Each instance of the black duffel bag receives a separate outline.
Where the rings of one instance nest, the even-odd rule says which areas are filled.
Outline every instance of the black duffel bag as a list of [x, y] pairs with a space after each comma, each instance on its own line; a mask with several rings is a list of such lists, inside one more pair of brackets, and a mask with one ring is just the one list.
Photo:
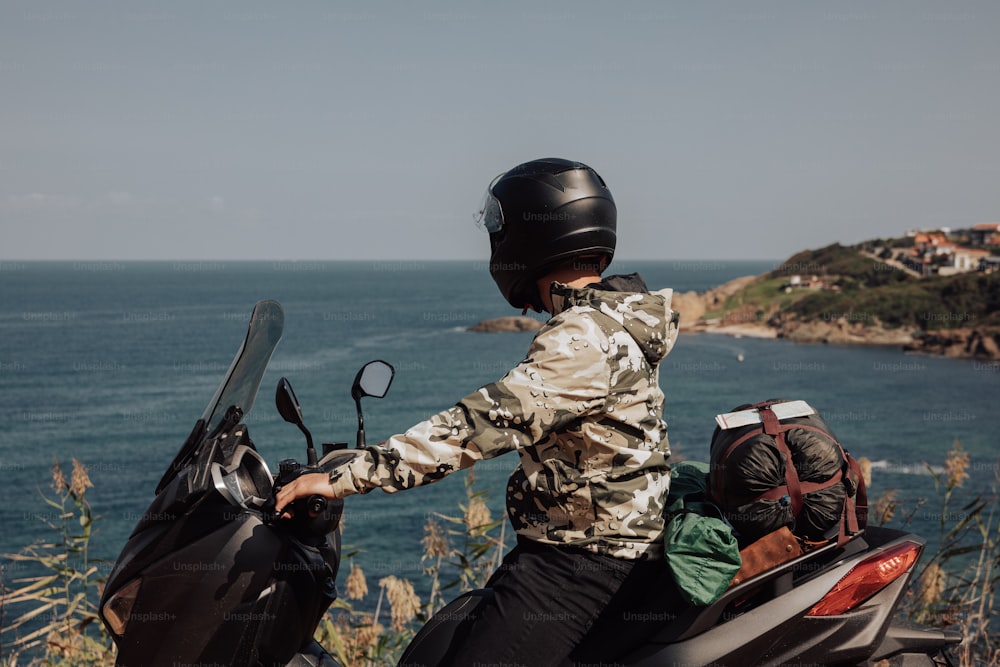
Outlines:
[[824, 543], [836, 538], [842, 544], [865, 527], [867, 513], [865, 488], [857, 461], [847, 453], [819, 414], [805, 402], [776, 399], [758, 403], [739, 406], [729, 413], [718, 416], [710, 451], [709, 494], [736, 530], [741, 545], [748, 544], [785, 526], [806, 543]]

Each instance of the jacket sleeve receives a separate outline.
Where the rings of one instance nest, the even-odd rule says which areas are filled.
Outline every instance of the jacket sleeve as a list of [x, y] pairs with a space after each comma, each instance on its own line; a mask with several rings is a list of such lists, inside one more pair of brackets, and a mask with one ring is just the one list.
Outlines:
[[330, 476], [335, 495], [341, 497], [380, 488], [387, 492], [394, 492], [434, 482], [459, 469], [470, 467], [477, 461], [542, 442], [549, 435], [587, 414], [604, 408], [610, 388], [609, 345], [608, 336], [588, 314], [567, 311], [552, 318], [534, 339], [526, 358], [502, 378], [473, 392], [451, 407], [376, 446], [359, 450], [354, 459], [334, 469]]

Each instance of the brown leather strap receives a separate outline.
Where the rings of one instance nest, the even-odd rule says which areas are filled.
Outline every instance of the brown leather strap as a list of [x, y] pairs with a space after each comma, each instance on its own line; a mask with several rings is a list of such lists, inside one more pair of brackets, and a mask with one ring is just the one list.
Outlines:
[[780, 432], [775, 437], [775, 442], [779, 450], [783, 454], [785, 461], [785, 479], [792, 508], [793, 516], [797, 519], [801, 511], [803, 503], [803, 493], [800, 481], [796, 470], [793, 463], [792, 453], [785, 440], [785, 432]]
[[775, 437], [782, 432], [782, 426], [778, 418], [769, 405], [761, 407], [758, 411], [758, 413], [761, 419], [764, 432]]
[[841, 477], [854, 486], [853, 493], [849, 493], [845, 501], [838, 540], [838, 544], [842, 545], [848, 541], [850, 537], [864, 529], [867, 524], [867, 489], [858, 462], [848, 453], [844, 451], [846, 470]]
[[785, 479], [794, 517], [797, 519], [801, 511], [803, 503], [803, 490], [793, 460], [792, 454], [787, 444], [785, 436], [789, 427], [781, 424], [770, 405], [764, 405], [759, 410], [764, 432], [774, 438], [777, 447], [784, 457], [785, 463]]

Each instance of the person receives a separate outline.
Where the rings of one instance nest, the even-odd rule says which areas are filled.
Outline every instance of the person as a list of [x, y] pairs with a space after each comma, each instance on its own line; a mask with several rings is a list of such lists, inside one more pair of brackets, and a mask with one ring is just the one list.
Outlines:
[[598, 173], [583, 163], [548, 157], [523, 163], [498, 176], [489, 186], [478, 218], [491, 237], [490, 272], [501, 293], [515, 309], [545, 311], [551, 316], [534, 338], [524, 359], [499, 380], [474, 391], [453, 406], [378, 445], [356, 451], [353, 459], [326, 474], [305, 474], [279, 491], [276, 507], [280, 511], [295, 499], [317, 493], [334, 499], [379, 488], [392, 493], [437, 481], [476, 462], [516, 450], [521, 458], [507, 485], [507, 513], [518, 539], [489, 583], [494, 595], [478, 609], [472, 625], [450, 652], [450, 665], [490, 664], [559, 665], [581, 653], [589, 663], [602, 651], [614, 657], [605, 638], [645, 632], [628, 614], [648, 597], [652, 578], [666, 581], [662, 549], [663, 511], [670, 480], [669, 449], [658, 368], [677, 338], [678, 314], [671, 309], [672, 290], [649, 292], [639, 274], [601, 278], [617, 247], [617, 209], [610, 191]]

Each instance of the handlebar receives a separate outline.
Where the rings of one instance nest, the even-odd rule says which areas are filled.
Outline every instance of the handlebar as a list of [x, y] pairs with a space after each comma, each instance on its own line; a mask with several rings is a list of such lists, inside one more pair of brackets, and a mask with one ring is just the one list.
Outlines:
[[[283, 487], [304, 474], [324, 472], [316, 465], [301, 465], [293, 459], [285, 459], [279, 463], [279, 473], [274, 482], [269, 499], [263, 508], [265, 521], [273, 526], [286, 528], [301, 537], [315, 537], [324, 536], [334, 531], [339, 525], [343, 504], [340, 500], [331, 501], [321, 495], [315, 494], [294, 501], [284, 508], [281, 514], [275, 511], [275, 499], [278, 493]], [[292, 517], [284, 520], [281, 515], [287, 512]]]

